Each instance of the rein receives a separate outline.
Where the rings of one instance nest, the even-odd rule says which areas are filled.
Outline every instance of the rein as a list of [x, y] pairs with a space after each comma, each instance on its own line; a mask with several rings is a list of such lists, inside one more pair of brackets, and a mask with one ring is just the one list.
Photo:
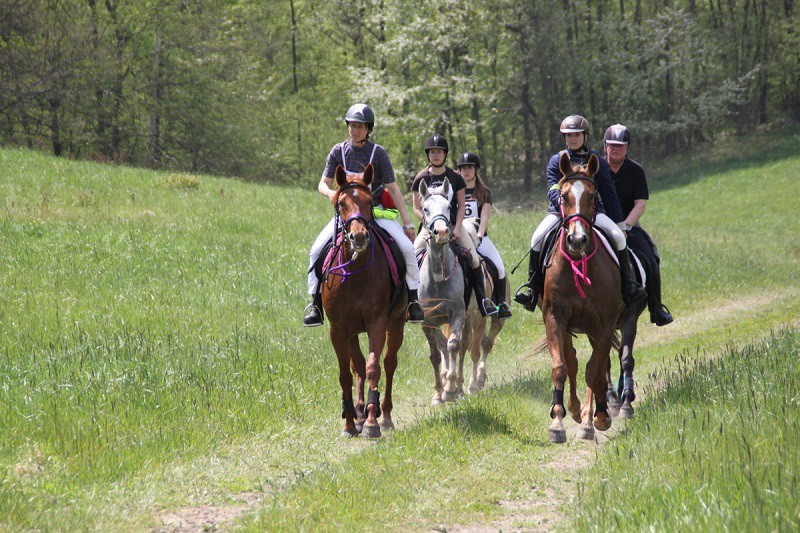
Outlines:
[[[330, 275], [340, 276], [342, 279], [341, 283], [345, 282], [349, 276], [360, 273], [368, 269], [371, 265], [374, 259], [375, 249], [374, 242], [375, 236], [372, 226], [373, 222], [360, 212], [354, 213], [342, 223], [338, 203], [335, 204], [335, 210], [334, 235], [343, 237], [335, 241], [334, 255], [339, 261], [338, 265], [329, 267], [326, 273], [326, 277]], [[366, 265], [359, 269], [354, 271], [348, 270], [348, 267], [354, 264], [360, 252], [354, 251], [351, 259], [344, 261], [344, 251], [342, 243], [346, 241], [345, 235], [351, 223], [356, 220], [361, 220], [368, 229], [370, 241], [370, 258]], [[337, 193], [337, 198], [344, 190], [355, 188], [362, 190], [370, 195], [370, 214], [372, 210], [372, 193], [370, 188], [363, 184], [358, 182], [349, 182], [341, 187]]]
[[593, 238], [594, 246], [593, 251], [587, 256], [583, 253], [580, 259], [574, 259], [564, 250], [564, 242], [566, 233], [562, 232], [559, 241], [559, 245], [561, 254], [569, 263], [573, 272], [573, 276], [576, 288], [581, 298], [585, 298], [586, 296], [581, 286], [582, 281], [589, 287], [592, 283], [587, 274], [588, 262], [595, 254], [597, 250], [597, 239]]

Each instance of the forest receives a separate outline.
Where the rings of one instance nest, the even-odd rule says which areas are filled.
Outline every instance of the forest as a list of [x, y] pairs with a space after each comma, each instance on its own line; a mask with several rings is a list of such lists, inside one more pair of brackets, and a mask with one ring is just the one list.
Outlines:
[[46, 151], [61, 157], [234, 177], [248, 180], [314, 186], [332, 145], [346, 137], [343, 114], [353, 102], [369, 103], [377, 115], [373, 139], [387, 148], [399, 180], [407, 184], [424, 164], [423, 140], [436, 131], [450, 139], [451, 152], [476, 151], [483, 160], [483, 174], [495, 187], [528, 196], [543, 183], [546, 159], [563, 145], [557, 127], [563, 117], [578, 112], [591, 122], [590, 144], [597, 149], [607, 125], [626, 124], [634, 135], [633, 154], [644, 160], [694, 150], [707, 140], [800, 120], [800, 16], [792, 0], [582, 0], [127, 0], [0, 0], [0, 144]]

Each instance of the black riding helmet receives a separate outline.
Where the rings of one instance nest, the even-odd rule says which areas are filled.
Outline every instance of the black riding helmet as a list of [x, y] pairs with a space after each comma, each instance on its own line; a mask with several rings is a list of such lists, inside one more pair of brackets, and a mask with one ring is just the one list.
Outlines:
[[424, 146], [425, 152], [429, 159], [428, 155], [430, 150], [435, 148], [442, 149], [445, 153], [445, 160], [449, 150], [448, 143], [444, 136], [438, 134], [434, 134], [427, 139]]
[[358, 103], [351, 106], [347, 111], [345, 118], [345, 123], [354, 122], [363, 123], [367, 125], [368, 130], [370, 131], [374, 128], [375, 116], [373, 110], [367, 105]]
[[603, 140], [604, 142], [604, 147], [608, 144], [612, 144], [629, 145], [631, 141], [631, 135], [629, 129], [625, 126], [621, 124], [616, 124], [609, 127], [605, 132]]
[[477, 169], [481, 168], [480, 159], [477, 154], [470, 152], [463, 152], [459, 157], [457, 161], [457, 167], [459, 168], [465, 165], [474, 165]]

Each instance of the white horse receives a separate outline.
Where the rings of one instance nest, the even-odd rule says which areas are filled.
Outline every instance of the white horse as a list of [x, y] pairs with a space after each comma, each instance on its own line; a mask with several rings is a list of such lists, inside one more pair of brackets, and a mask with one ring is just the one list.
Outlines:
[[[474, 371], [468, 388], [470, 394], [482, 389], [486, 382], [486, 360], [494, 344], [494, 339], [502, 328], [504, 322], [494, 317], [489, 335], [485, 335], [487, 318], [480, 315], [473, 292], [467, 307], [464, 301], [464, 273], [450, 245], [452, 230], [450, 220], [450, 204], [454, 191], [446, 178], [440, 187], [430, 188], [422, 181], [419, 192], [423, 199], [422, 209], [424, 217], [424, 223], [431, 233], [426, 245], [426, 255], [420, 269], [420, 302], [425, 312], [425, 319], [422, 326], [430, 347], [430, 358], [434, 369], [435, 391], [431, 405], [439, 405], [463, 396], [463, 372], [464, 356], [469, 347]], [[477, 227], [467, 222], [464, 226], [477, 246]], [[491, 294], [490, 277], [485, 273], [486, 294]]]

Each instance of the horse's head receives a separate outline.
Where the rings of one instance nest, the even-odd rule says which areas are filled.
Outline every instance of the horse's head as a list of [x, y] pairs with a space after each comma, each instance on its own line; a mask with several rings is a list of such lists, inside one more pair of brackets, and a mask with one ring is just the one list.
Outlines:
[[599, 161], [595, 154], [591, 155], [586, 166], [572, 165], [569, 155], [565, 152], [561, 156], [559, 162], [559, 169], [563, 176], [558, 185], [560, 189], [562, 225], [566, 234], [566, 243], [571, 252], [578, 254], [585, 254], [591, 241], [591, 228], [594, 223], [595, 215], [595, 198], [597, 190], [593, 177], [599, 169]]
[[373, 218], [372, 210], [373, 206], [372, 192], [369, 186], [374, 176], [374, 168], [369, 163], [362, 174], [348, 174], [341, 166], [337, 166], [335, 178], [339, 188], [334, 196], [332, 201], [338, 214], [342, 221], [344, 234], [352, 250], [359, 252], [363, 251], [370, 245], [370, 236], [368, 228]]
[[424, 219], [424, 223], [431, 234], [435, 238], [435, 242], [440, 245], [446, 245], [449, 241], [451, 232], [450, 213], [450, 207], [452, 198], [454, 193], [450, 184], [449, 180], [445, 177], [443, 184], [438, 187], [429, 188], [425, 182], [421, 180], [419, 191], [423, 199], [422, 208]]

